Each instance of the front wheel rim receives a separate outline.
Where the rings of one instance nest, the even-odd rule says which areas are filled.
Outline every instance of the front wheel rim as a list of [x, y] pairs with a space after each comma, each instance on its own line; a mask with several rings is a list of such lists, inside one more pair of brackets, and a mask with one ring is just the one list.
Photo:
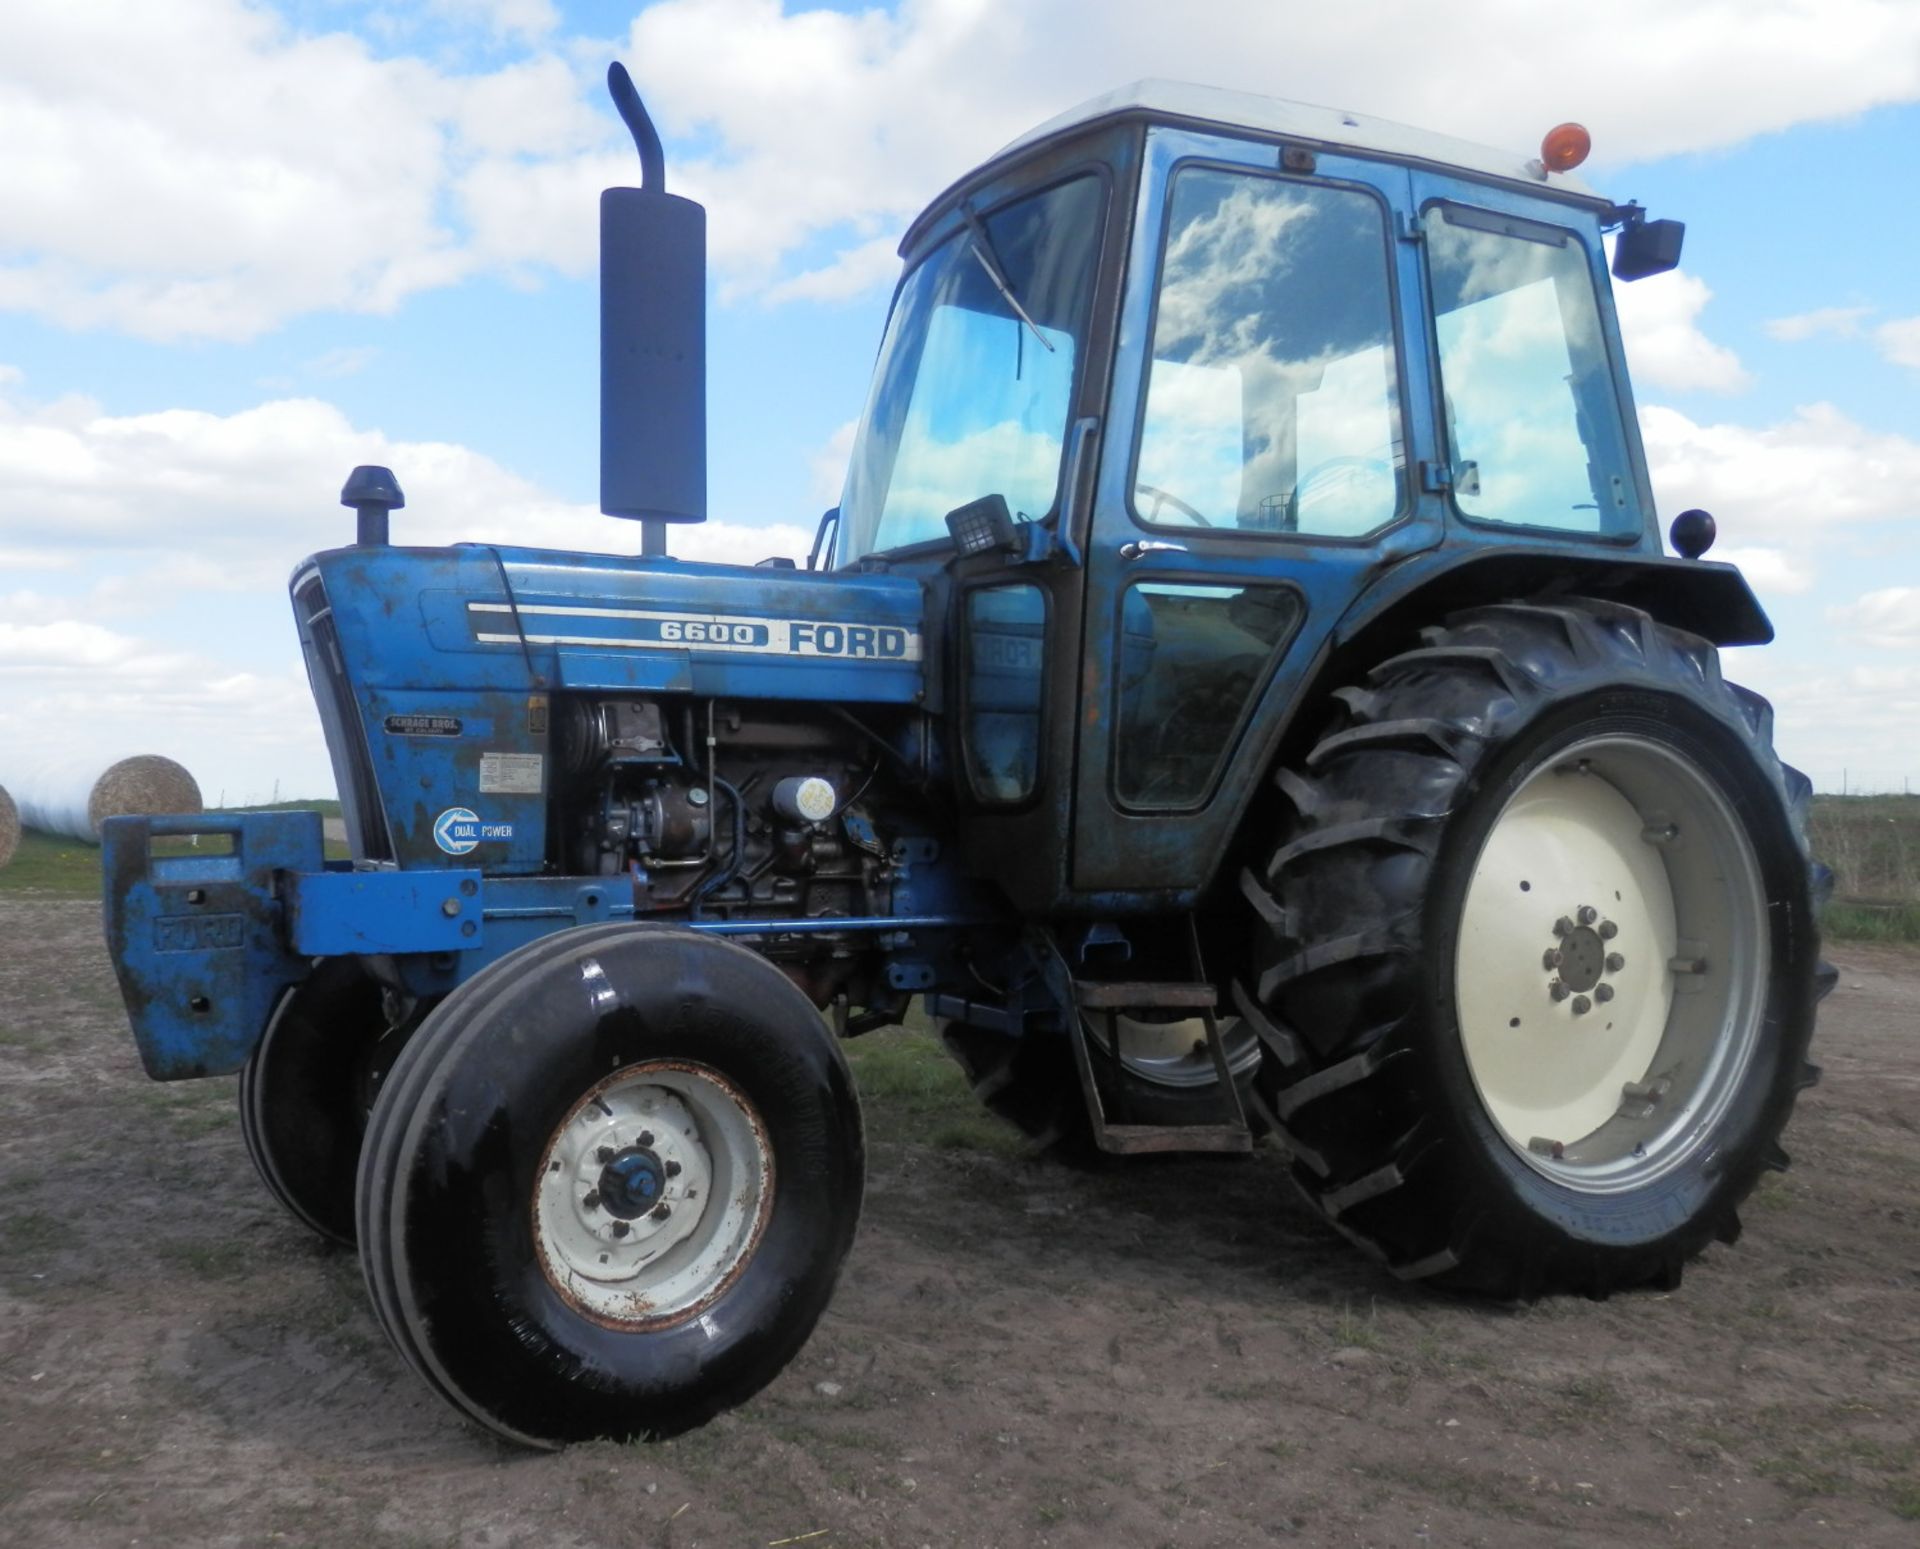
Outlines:
[[530, 1206], [535, 1252], [547, 1280], [574, 1309], [607, 1328], [636, 1332], [668, 1326], [702, 1315], [741, 1274], [757, 1245], [773, 1203], [774, 1163], [764, 1124], [751, 1102], [718, 1071], [689, 1061], [655, 1060], [624, 1067], [586, 1093], [556, 1126], [543, 1152]]
[[1762, 1027], [1770, 948], [1764, 888], [1753, 842], [1717, 783], [1699, 764], [1666, 743], [1618, 734], [1576, 742], [1530, 773], [1503, 806], [1481, 847], [1464, 898], [1455, 958], [1455, 1002], [1464, 1056], [1484, 1109], [1509, 1147], [1538, 1172], [1585, 1193], [1614, 1193], [1645, 1186], [1707, 1147], [1747, 1075]]

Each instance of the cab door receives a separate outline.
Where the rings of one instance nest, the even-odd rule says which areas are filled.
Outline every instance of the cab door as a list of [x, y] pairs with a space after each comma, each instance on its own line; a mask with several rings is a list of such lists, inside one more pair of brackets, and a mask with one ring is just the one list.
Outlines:
[[1295, 691], [1346, 606], [1377, 566], [1440, 541], [1443, 512], [1415, 474], [1432, 452], [1432, 397], [1425, 348], [1414, 327], [1422, 278], [1410, 229], [1411, 183], [1406, 169], [1298, 148], [1158, 128], [1149, 133], [1088, 545], [1071, 882], [1077, 895], [1129, 893], [1135, 906], [1181, 907], [1205, 885], [1269, 762]]

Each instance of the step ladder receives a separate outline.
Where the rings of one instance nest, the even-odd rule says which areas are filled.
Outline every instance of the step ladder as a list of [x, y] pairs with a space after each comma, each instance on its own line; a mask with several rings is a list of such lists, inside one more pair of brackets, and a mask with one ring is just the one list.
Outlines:
[[[1075, 1014], [1069, 1018], [1070, 1042], [1096, 1145], [1104, 1152], [1126, 1155], [1173, 1152], [1247, 1153], [1254, 1144], [1240, 1093], [1229, 1067], [1217, 1017], [1217, 993], [1211, 984], [1192, 982], [1099, 981], [1074, 980]], [[1111, 1122], [1108, 1117], [1094, 1073], [1087, 1038], [1086, 1021], [1089, 1016], [1103, 1017], [1107, 1050], [1116, 1069], [1122, 1069], [1121, 1011], [1184, 1010], [1198, 1012], [1206, 1028], [1206, 1045], [1215, 1066], [1224, 1115], [1218, 1123], [1162, 1125]]]

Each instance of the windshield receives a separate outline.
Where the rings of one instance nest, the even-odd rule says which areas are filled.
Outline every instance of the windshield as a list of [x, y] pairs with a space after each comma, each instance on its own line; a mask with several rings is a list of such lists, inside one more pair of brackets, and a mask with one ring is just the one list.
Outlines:
[[1104, 200], [1102, 181], [1090, 174], [1004, 206], [953, 236], [924, 259], [902, 284], [879, 355], [871, 397], [852, 453], [842, 511], [839, 563], [851, 563], [866, 554], [946, 538], [946, 513], [982, 496], [1000, 493], [1016, 516], [1039, 520], [1054, 508], [1075, 373], [1083, 348]]

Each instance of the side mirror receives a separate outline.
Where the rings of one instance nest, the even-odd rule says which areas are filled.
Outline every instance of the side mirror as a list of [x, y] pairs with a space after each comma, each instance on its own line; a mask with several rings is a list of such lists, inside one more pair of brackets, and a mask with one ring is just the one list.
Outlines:
[[1621, 231], [1617, 239], [1612, 267], [1613, 275], [1624, 282], [1674, 270], [1680, 262], [1685, 228], [1684, 222], [1664, 219], [1655, 221], [1630, 221]]

